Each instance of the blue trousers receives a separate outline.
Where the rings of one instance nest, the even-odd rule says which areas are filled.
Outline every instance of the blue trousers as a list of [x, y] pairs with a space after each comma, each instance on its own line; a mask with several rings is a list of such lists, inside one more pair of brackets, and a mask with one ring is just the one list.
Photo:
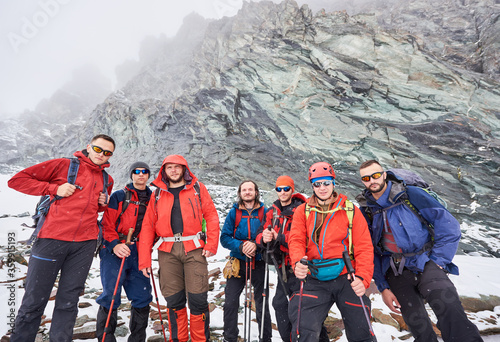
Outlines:
[[57, 276], [60, 270], [60, 275], [50, 330], [50, 342], [59, 342], [72, 341], [74, 324], [78, 311], [77, 305], [81, 294], [84, 289], [85, 282], [91, 265], [96, 245], [96, 240], [77, 242], [55, 240], [42, 238], [37, 240], [32, 248], [28, 269], [25, 287], [25, 293], [16, 319], [14, 331], [10, 338], [11, 342], [31, 342], [35, 340], [44, 310], [48, 301]]
[[[143, 308], [149, 305], [152, 300], [152, 287], [149, 279], [144, 276], [138, 269], [138, 254], [136, 244], [129, 246], [131, 253], [125, 260], [113, 306], [113, 309], [117, 309], [121, 303], [121, 288], [125, 290], [127, 297], [131, 302], [132, 307], [139, 308]], [[111, 252], [107, 247], [100, 250], [100, 267], [101, 281], [103, 288], [102, 294], [97, 298], [96, 302], [107, 309], [110, 309], [113, 294], [116, 284], [122, 260]]]

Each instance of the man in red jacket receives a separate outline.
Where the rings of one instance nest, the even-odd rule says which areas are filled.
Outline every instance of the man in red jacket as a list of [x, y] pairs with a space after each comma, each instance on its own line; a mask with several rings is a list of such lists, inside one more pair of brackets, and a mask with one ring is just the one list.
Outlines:
[[[138, 256], [137, 243], [142, 227], [143, 219], [152, 193], [147, 184], [150, 174], [150, 167], [145, 162], [134, 162], [129, 169], [129, 174], [132, 182], [123, 189], [114, 192], [111, 196], [102, 221], [104, 229], [104, 247], [100, 251], [100, 275], [103, 291], [96, 301], [99, 305], [96, 326], [96, 334], [99, 342], [116, 342], [114, 334], [117, 325], [118, 315], [118, 308], [121, 303], [121, 292], [122, 286], [131, 304], [129, 324], [130, 331], [129, 342], [144, 342], [146, 338], [146, 332], [150, 309], [149, 304], [152, 300], [150, 279], [146, 278], [138, 268]], [[118, 285], [114, 302], [107, 328], [105, 341], [102, 340], [105, 330], [108, 315], [117, 281]], [[126, 244], [130, 234], [130, 244]], [[118, 273], [122, 268], [122, 274]]]
[[[318, 341], [322, 323], [327, 316], [331, 306], [336, 303], [342, 315], [348, 341], [367, 342], [372, 341], [368, 323], [365, 318], [358, 296], [363, 296], [364, 305], [369, 307], [370, 301], [364, 294], [370, 284], [373, 272], [373, 248], [367, 224], [360, 210], [349, 203], [345, 195], [335, 192], [335, 173], [330, 163], [320, 162], [312, 165], [309, 170], [309, 177], [314, 193], [307, 203], [298, 207], [294, 214], [289, 240], [289, 250], [291, 262], [296, 278], [303, 280], [307, 277], [307, 281], [303, 283], [303, 294], [296, 293], [290, 302], [289, 313], [292, 324], [293, 341], [300, 334], [300, 342]], [[351, 261], [355, 270], [355, 280], [350, 283], [342, 257], [344, 251], [352, 251], [355, 259]], [[299, 301], [301, 301], [301, 311], [300, 322], [298, 322]], [[347, 210], [354, 210], [352, 219], [347, 215]], [[307, 264], [302, 264], [301, 259], [305, 259]], [[352, 229], [348, 228], [352, 221]]]
[[90, 268], [97, 242], [99, 230], [97, 222], [98, 212], [105, 211], [107, 195], [112, 189], [112, 178], [104, 194], [103, 169], [109, 166], [108, 160], [115, 149], [114, 139], [106, 135], [96, 135], [85, 150], [75, 152], [74, 156], [80, 160], [75, 185], [68, 183], [67, 179], [70, 160], [65, 158], [50, 160], [30, 167], [13, 176], [8, 183], [9, 187], [26, 194], [38, 196], [43, 195], [57, 196], [61, 198], [53, 202], [31, 251], [25, 287], [25, 292], [10, 340], [14, 342], [30, 342], [35, 340], [43, 313], [59, 271], [60, 274], [50, 330], [50, 341], [72, 341], [73, 327], [78, 311], [77, 304]]
[[[139, 258], [139, 268], [147, 278], [151, 273], [151, 254], [156, 235], [160, 238], [155, 245], [158, 251], [159, 274], [161, 291], [167, 302], [170, 340], [184, 342], [188, 341], [188, 316], [186, 307], [187, 295], [189, 299], [191, 342], [210, 341], [209, 312], [207, 294], [209, 285], [208, 280], [208, 271], [206, 258], [215, 255], [218, 247], [219, 231], [219, 220], [215, 206], [206, 188], [189, 169], [187, 161], [179, 154], [165, 157], [157, 178], [151, 183], [158, 188], [153, 194], [145, 215], [138, 244]], [[204, 219], [206, 223], [206, 232], [203, 231]]]

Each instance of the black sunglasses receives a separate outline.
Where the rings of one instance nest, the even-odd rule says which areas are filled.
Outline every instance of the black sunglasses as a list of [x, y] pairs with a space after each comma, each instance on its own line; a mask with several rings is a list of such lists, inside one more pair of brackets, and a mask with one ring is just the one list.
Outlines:
[[369, 182], [370, 180], [371, 179], [369, 178], [378, 179], [383, 175], [383, 171], [379, 172], [377, 172], [370, 175], [362, 176], [361, 179], [364, 182]]
[[136, 169], [132, 171], [132, 173], [137, 175], [141, 173], [144, 174], [149, 174], [150, 172], [150, 170], [146, 169], [140, 170]]
[[99, 154], [102, 153], [105, 155], [103, 156], [112, 156], [113, 154], [113, 152], [108, 150], [104, 150], [104, 149], [100, 147], [95, 145], [91, 145], [91, 147], [95, 152]]
[[291, 188], [290, 186], [287, 186], [283, 187], [277, 187], [275, 188], [276, 192], [280, 192], [283, 191], [288, 192], [292, 189]]

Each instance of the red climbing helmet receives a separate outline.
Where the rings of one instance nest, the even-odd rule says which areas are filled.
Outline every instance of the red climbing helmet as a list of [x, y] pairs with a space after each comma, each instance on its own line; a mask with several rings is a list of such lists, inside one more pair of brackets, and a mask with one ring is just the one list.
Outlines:
[[309, 181], [310, 181], [315, 178], [324, 177], [331, 177], [335, 178], [335, 173], [332, 167], [329, 163], [325, 162], [320, 162], [313, 164], [309, 169]]

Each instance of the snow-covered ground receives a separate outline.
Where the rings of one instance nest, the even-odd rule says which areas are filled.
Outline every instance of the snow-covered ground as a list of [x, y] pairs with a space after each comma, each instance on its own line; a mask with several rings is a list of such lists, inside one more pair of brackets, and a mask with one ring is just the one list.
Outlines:
[[[6, 281], [24, 277], [27, 267], [16, 263], [16, 269], [9, 268], [6, 263], [9, 252], [14, 253], [22, 250], [15, 242], [27, 239], [32, 234], [32, 229], [20, 226], [24, 223], [28, 225], [32, 224], [31, 216], [35, 205], [38, 201], [37, 197], [24, 195], [8, 188], [7, 183], [9, 176], [0, 174], [0, 257], [2, 261], [0, 265], [0, 284], [3, 288], [0, 292], [0, 307], [4, 307], [0, 316], [0, 336], [6, 334], [9, 329], [10, 316], [11, 309], [18, 310], [23, 294], [23, 289], [18, 286], [22, 284], [22, 280], [6, 283]], [[461, 275], [452, 279], [461, 295], [472, 297], [478, 297], [482, 295], [500, 295], [500, 259], [488, 258], [477, 256], [462, 256], [455, 257], [455, 263], [460, 267]], [[80, 310], [78, 316], [87, 315], [91, 318], [95, 318], [98, 306], [95, 302], [96, 294], [101, 288], [99, 273], [99, 260], [95, 259], [87, 281], [85, 295], [80, 298], [80, 303], [86, 302], [91, 305]], [[236, 188], [226, 187], [215, 187], [209, 186], [209, 191], [215, 199], [222, 223], [235, 197]], [[468, 315], [480, 330], [500, 327], [500, 307], [496, 307], [494, 311], [483, 311]], [[399, 338], [409, 334], [405, 331], [401, 332], [392, 327], [378, 323], [373, 323], [373, 327], [379, 342], [399, 340]], [[221, 307], [217, 305], [211, 315], [211, 326], [216, 334], [222, 334], [223, 314]], [[220, 246], [217, 255], [209, 259], [209, 271], [218, 268], [223, 269], [228, 251]], [[215, 297], [224, 290], [224, 280], [221, 276], [216, 279], [210, 279], [214, 284], [214, 290], [209, 292], [209, 301], [214, 304], [221, 300]], [[388, 315], [389, 311], [385, 306], [379, 294], [375, 294], [370, 297], [372, 301], [372, 308], [378, 308]], [[271, 299], [278, 284], [276, 273], [272, 270], [270, 274], [271, 290]], [[119, 311], [120, 321], [128, 324], [129, 311]], [[51, 317], [54, 302], [50, 300], [45, 312], [47, 319]], [[258, 340], [258, 330], [257, 323], [252, 324], [252, 340]], [[483, 337], [485, 341], [500, 341], [500, 335]], [[340, 319], [340, 314], [334, 305], [330, 315]], [[151, 321], [147, 332], [148, 336], [158, 335], [152, 329], [153, 323]], [[273, 341], [280, 341], [278, 332], [273, 330]], [[126, 341], [126, 337], [117, 337], [118, 342]], [[344, 334], [338, 341], [343, 342], [347, 341]], [[160, 298], [160, 305], [166, 305], [164, 299]], [[18, 216], [29, 211], [28, 216], [22, 217]], [[91, 321], [84, 326], [90, 326], [96, 323]], [[243, 323], [243, 312], [238, 322]], [[271, 305], [271, 313], [274, 322], [274, 313]], [[45, 324], [45, 329], [49, 330], [50, 324]], [[490, 242], [494, 245], [498, 244], [498, 240]], [[266, 200], [267, 206], [272, 202]], [[271, 194], [265, 198], [273, 198]], [[413, 341], [412, 337], [405, 341]], [[122, 303], [128, 301], [123, 298]], [[254, 313], [251, 318], [256, 318]]]

